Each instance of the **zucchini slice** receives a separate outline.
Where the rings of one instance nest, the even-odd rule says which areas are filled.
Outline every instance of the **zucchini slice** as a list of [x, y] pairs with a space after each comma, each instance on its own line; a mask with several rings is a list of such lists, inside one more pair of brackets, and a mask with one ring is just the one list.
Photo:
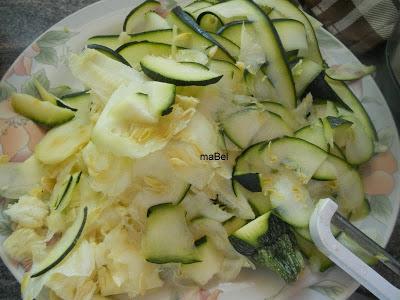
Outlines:
[[72, 110], [65, 108], [60, 107], [55, 105], [50, 102], [46, 101], [42, 101], [31, 96], [26, 94], [14, 93], [11, 98], [11, 104], [14, 110], [18, 113], [42, 125], [50, 127], [54, 127], [60, 125], [69, 121], [74, 118], [75, 114]]
[[205, 237], [201, 239], [196, 241], [196, 244], [200, 243], [200, 245], [197, 245], [197, 249], [199, 257], [200, 262], [189, 264], [182, 265], [181, 269], [183, 278], [188, 278], [192, 280], [197, 284], [202, 286], [206, 284], [212, 277], [220, 271], [224, 258], [222, 253], [218, 251], [209, 239], [208, 240], [206, 235]]
[[[234, 144], [243, 149], [247, 147], [250, 143], [253, 138], [263, 125], [266, 123], [268, 116], [265, 112], [255, 109], [248, 108], [244, 110], [236, 112], [221, 121], [222, 126], [225, 134]], [[247, 124], [247, 126], [243, 126], [243, 124]]]
[[240, 228], [244, 226], [247, 222], [246, 220], [238, 217], [233, 217], [223, 223], [223, 225], [228, 235], [230, 235], [236, 231]]
[[267, 212], [248, 223], [233, 233], [229, 238], [232, 245], [237, 249], [239, 253], [247, 253], [244, 255], [252, 255], [255, 251], [255, 249], [261, 246], [260, 238], [268, 232], [269, 224], [269, 218], [272, 212]]
[[172, 25], [176, 25], [180, 32], [185, 32], [192, 33], [192, 44], [193, 46], [202, 50], [212, 45], [217, 46], [220, 50], [224, 52], [233, 60], [234, 60], [233, 56], [217, 41], [206, 31], [201, 28], [183, 9], [177, 5], [170, 13], [167, 17], [167, 21]]
[[205, 10], [216, 14], [223, 20], [222, 16], [237, 17], [247, 17], [248, 21], [252, 21], [252, 25], [257, 36], [262, 37], [258, 40], [264, 51], [268, 65], [267, 74], [273, 85], [276, 89], [278, 96], [278, 100], [287, 107], [292, 108], [296, 107], [296, 93], [293, 78], [287, 63], [285, 52], [276, 30], [272, 22], [257, 4], [253, 3], [252, 1], [238, 0], [230, 0], [232, 1], [224, 2], [204, 9]]
[[231, 41], [237, 45], [241, 45], [241, 39], [242, 27], [244, 26], [247, 32], [254, 32], [254, 29], [251, 24], [253, 22], [246, 20], [238, 20], [226, 24], [219, 29], [216, 33], [221, 36]]
[[336, 180], [337, 188], [337, 194], [336, 201], [338, 202], [340, 211], [348, 213], [358, 210], [363, 204], [365, 196], [362, 181], [358, 172], [358, 171], [345, 161], [334, 155], [328, 154], [327, 158], [313, 176], [317, 179], [321, 178], [324, 180]]
[[71, 226], [63, 235], [61, 239], [57, 243], [49, 252], [45, 258], [36, 264], [33, 264], [30, 277], [32, 278], [40, 276], [44, 274], [56, 266], [60, 263], [71, 253], [78, 242], [83, 233], [86, 223], [88, 215], [88, 208], [84, 207], [80, 212]]
[[170, 44], [156, 43], [154, 42], [142, 41], [140, 42], [133, 42], [127, 43], [123, 45], [117, 49], [118, 54], [124, 58], [134, 69], [140, 70], [140, 61], [147, 55], [151, 55], [163, 57], [168, 57], [171, 55], [172, 47]]
[[42, 99], [43, 100], [48, 101], [53, 104], [57, 105], [57, 100], [58, 98], [46, 90], [38, 80], [34, 79], [33, 78], [33, 82], [35, 87], [39, 94]]
[[286, 52], [294, 50], [299, 50], [306, 51], [308, 47], [307, 39], [304, 24], [299, 21], [291, 19], [276, 19], [272, 21], [275, 28], [277, 32], [283, 46]]
[[298, 138], [292, 137], [283, 137], [272, 141], [264, 147], [264, 162], [268, 165], [272, 167], [282, 164], [291, 169], [296, 170], [297, 173], [302, 176], [304, 183], [307, 183], [318, 169], [325, 161], [329, 154], [317, 146], [313, 145], [313, 144]]
[[79, 182], [82, 172], [78, 172], [68, 176], [63, 180], [57, 183], [54, 188], [51, 195], [49, 200], [51, 208], [56, 211], [60, 212], [64, 210], [68, 205], [72, 197], [72, 194], [76, 186]]
[[296, 20], [302, 22], [305, 28], [308, 44], [308, 48], [305, 57], [309, 58], [318, 64], [322, 66], [323, 64], [323, 59], [321, 54], [316, 36], [314, 29], [306, 15], [297, 7], [289, 1], [285, 0], [255, 0], [256, 3], [262, 6], [267, 6], [272, 8], [272, 12], [277, 12], [279, 17], [282, 15], [288, 18]]
[[207, 1], [199, 0], [200, 1], [195, 1], [184, 7], [184, 10], [188, 13], [193, 16], [195, 12], [203, 8], [205, 8], [213, 5], [213, 3]]
[[323, 272], [325, 271], [332, 266], [333, 266], [333, 262], [328, 258], [321, 252], [318, 249], [310, 240], [306, 239], [298, 234], [296, 231], [295, 235], [298, 247], [299, 247], [301, 251], [307, 259], [308, 259], [310, 263], [312, 268], [321, 271], [319, 272]]
[[234, 58], [238, 58], [240, 50], [239, 46], [228, 39], [224, 37], [211, 32], [208, 33], [226, 49], [231, 53]]
[[50, 130], [36, 146], [35, 151], [35, 155], [39, 161], [45, 164], [56, 164], [61, 162], [72, 155], [88, 142], [89, 142], [91, 133], [91, 125], [82, 120], [77, 119], [57, 127]]
[[293, 78], [295, 83], [296, 91], [297, 96], [300, 98], [304, 95], [307, 88], [317, 77], [322, 71], [322, 66], [309, 59], [301, 59], [292, 69]]
[[150, 262], [158, 264], [171, 263], [173, 262], [178, 263], [188, 264], [200, 261], [194, 244], [194, 240], [186, 222], [184, 209], [180, 206], [176, 206], [171, 204], [160, 204], [149, 209], [146, 227], [142, 241], [142, 249], [145, 259]]
[[[274, 26], [281, 41], [282, 45], [286, 52], [294, 50], [306, 50], [308, 46], [307, 41], [305, 30], [303, 23], [292, 19], [277, 19], [272, 21], [273, 25]], [[244, 26], [247, 32], [254, 34], [254, 28], [251, 21], [247, 20], [237, 20], [239, 21], [234, 21], [223, 26], [216, 33], [226, 38], [238, 45], [242, 44], [241, 43], [241, 39], [242, 27]]]
[[110, 48], [107, 47], [103, 45], [94, 44], [90, 44], [86, 46], [88, 47], [86, 48], [94, 49], [117, 61], [122, 63], [128, 66], [131, 66], [129, 62], [123, 57], [118, 53]]
[[210, 32], [215, 33], [223, 24], [222, 20], [216, 15], [212, 13], [208, 12], [202, 12], [197, 18], [197, 22], [201, 28], [208, 32]]
[[247, 200], [256, 215], [261, 215], [271, 210], [271, 205], [268, 197], [262, 192], [251, 192], [236, 180], [240, 175], [252, 173], [257, 175], [257, 177], [247, 178], [257, 180], [251, 184], [254, 186], [261, 185], [262, 176], [269, 173], [270, 169], [263, 162], [262, 156], [264, 143], [258, 143], [246, 149], [237, 157], [235, 167], [234, 165], [232, 176], [232, 188], [236, 196], [243, 195]]
[[171, 59], [147, 55], [141, 60], [140, 64], [144, 73], [154, 80], [174, 84], [178, 86], [188, 86], [193, 85], [204, 86], [218, 82], [223, 76], [213, 72], [203, 65], [191, 62], [177, 62]]
[[325, 151], [329, 151], [329, 146], [325, 136], [324, 129], [321, 118], [317, 120], [317, 121], [309, 125], [302, 128], [295, 132], [295, 137], [302, 139], [311, 143], [319, 147]]
[[142, 31], [142, 26], [145, 21], [144, 17], [147, 12], [153, 11], [160, 7], [160, 3], [157, 1], [151, 0], [147, 0], [130, 11], [130, 12], [125, 19], [123, 25], [123, 31], [127, 32], [128, 33], [132, 33], [140, 31]]
[[274, 178], [273, 189], [270, 195], [270, 199], [271, 205], [282, 220], [296, 227], [304, 227], [308, 226], [310, 217], [314, 210], [314, 203], [308, 191], [301, 180], [290, 174], [281, 174], [283, 175], [278, 175]]
[[344, 82], [331, 79], [326, 75], [324, 79], [332, 89], [346, 106], [350, 108], [354, 114], [360, 121], [363, 125], [365, 130], [369, 136], [373, 139], [377, 140], [377, 133], [373, 124], [368, 114], [360, 102], [354, 94], [350, 89]]
[[86, 45], [96, 44], [97, 45], [101, 45], [113, 50], [116, 50], [122, 43], [119, 35], [97, 35], [99, 36], [94, 36], [90, 38], [86, 41]]
[[294, 133], [287, 124], [279, 115], [272, 112], [266, 110], [265, 112], [267, 115], [267, 120], [253, 137], [251, 143], [253, 144], [258, 143], [264, 141], [269, 141], [281, 137], [286, 136], [290, 136]]

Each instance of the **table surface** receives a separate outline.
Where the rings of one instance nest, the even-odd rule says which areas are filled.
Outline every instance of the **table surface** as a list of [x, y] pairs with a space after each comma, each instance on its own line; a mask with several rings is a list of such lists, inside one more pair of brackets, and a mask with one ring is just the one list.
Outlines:
[[[38, 36], [55, 23], [72, 13], [96, 1], [92, 0], [0, 0], [0, 78], [23, 50]], [[386, 65], [384, 55], [384, 44], [370, 53], [359, 58], [365, 63], [377, 65], [377, 70], [375, 78], [385, 96], [399, 127], [400, 123], [400, 103], [398, 103], [400, 92], [390, 79]], [[0, 300], [5, 299], [9, 300], [20, 299], [19, 285], [1, 261], [0, 262]], [[387, 248], [391, 254], [400, 259], [400, 218], [398, 218], [397, 224]], [[365, 289], [361, 288], [357, 291], [357, 295], [353, 295], [351, 299], [374, 299]], [[393, 282], [400, 287], [400, 280], [395, 278], [390, 272], [378, 267], [380, 273]]]

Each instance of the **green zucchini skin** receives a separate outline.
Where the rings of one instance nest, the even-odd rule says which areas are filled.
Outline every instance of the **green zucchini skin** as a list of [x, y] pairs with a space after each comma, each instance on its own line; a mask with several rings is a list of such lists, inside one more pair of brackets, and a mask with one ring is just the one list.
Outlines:
[[213, 44], [217, 46], [224, 52], [234, 61], [236, 61], [234, 57], [217, 41], [206, 31], [202, 29], [190, 15], [183, 10], [180, 6], [176, 6], [172, 11], [177, 17], [194, 31], [202, 36], [208, 40]]
[[[149, 77], [154, 80], [168, 83], [173, 84], [177, 86], [204, 86], [216, 83], [224, 76], [222, 75], [206, 80], [196, 81], [190, 81], [175, 79], [164, 76], [163, 75], [148, 68], [141, 62], [140, 64], [143, 72]], [[204, 66], [196, 63], [189, 63], [194, 64], [205, 67]]]
[[260, 177], [258, 173], [249, 173], [247, 174], [234, 175], [232, 180], [235, 180], [245, 188], [250, 191], [253, 192], [261, 192], [262, 188], [260, 182]]
[[[127, 26], [130, 19], [135, 13], [140, 13], [140, 10], [146, 8], [146, 6], [148, 6], [150, 7], [149, 11], [152, 9], [150, 8], [155, 8], [161, 5], [160, 4], [158, 1], [152, 0], [146, 0], [146, 1], [132, 9], [126, 17], [123, 24], [123, 31], [125, 31], [126, 33]], [[137, 17], [144, 17], [141, 15]]]
[[130, 67], [132, 67], [131, 66], [127, 60], [123, 57], [116, 51], [112, 50], [112, 49], [102, 45], [95, 44], [91, 44], [86, 46], [88, 47], [86, 48], [94, 49], [106, 55], [111, 58], [120, 62]]
[[83, 213], [83, 220], [80, 227], [78, 232], [74, 239], [70, 245], [58, 259], [57, 259], [51, 264], [47, 267], [35, 273], [30, 276], [32, 278], [38, 277], [46, 273], [53, 268], [63, 261], [66, 256], [73, 250], [82, 234], [86, 224], [88, 213], [88, 208], [84, 206]]

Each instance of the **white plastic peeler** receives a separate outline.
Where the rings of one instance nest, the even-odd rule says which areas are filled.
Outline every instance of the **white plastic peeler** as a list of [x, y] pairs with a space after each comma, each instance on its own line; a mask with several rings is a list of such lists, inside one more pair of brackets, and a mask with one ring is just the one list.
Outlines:
[[311, 217], [309, 226], [312, 239], [319, 250], [337, 265], [377, 297], [383, 300], [396, 300], [400, 299], [400, 290], [394, 286], [349, 250], [336, 240], [331, 231], [331, 223], [344, 232], [362, 247], [380, 260], [385, 265], [398, 275], [400, 275], [400, 263], [397, 261], [381, 247], [350, 223], [337, 212], [338, 205], [333, 200], [326, 198], [319, 201]]

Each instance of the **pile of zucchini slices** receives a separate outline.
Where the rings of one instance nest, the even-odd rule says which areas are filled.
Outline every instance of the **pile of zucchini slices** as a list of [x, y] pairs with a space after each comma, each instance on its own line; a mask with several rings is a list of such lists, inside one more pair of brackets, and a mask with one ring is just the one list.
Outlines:
[[[55, 186], [49, 195], [50, 214], [67, 214], [78, 207], [84, 210], [45, 260], [33, 264], [30, 278], [40, 278], [59, 265], [93, 229], [105, 205], [74, 199], [74, 190], [87, 188], [112, 201], [122, 201], [119, 210], [128, 207], [137, 213], [129, 226], [140, 226], [140, 238], [137, 243], [141, 257], [151, 265], [178, 268], [179, 276], [201, 285], [206, 284], [214, 275], [225, 280], [234, 278], [242, 267], [254, 265], [271, 269], [288, 282], [295, 281], [305, 266], [307, 259], [316, 270], [323, 271], [333, 264], [313, 245], [308, 228], [310, 217], [319, 198], [331, 197], [338, 202], [340, 213], [352, 220], [363, 218], [370, 213], [358, 167], [374, 155], [377, 136], [368, 114], [344, 81], [357, 79], [371, 72], [372, 68], [328, 67], [322, 58], [315, 32], [320, 26], [314, 19], [287, 0], [232, 0], [223, 2], [200, 0], [183, 7], [175, 6], [168, 10], [157, 1], [149, 0], [134, 8], [125, 19], [121, 34], [93, 36], [87, 40], [85, 49], [69, 59], [72, 74], [89, 90], [60, 98], [51, 94], [37, 82], [36, 86], [41, 99], [22, 94], [14, 94], [11, 101], [15, 111], [51, 129], [37, 146], [34, 157], [39, 165], [29, 163], [48, 172], [58, 166], [67, 168], [72, 156], [80, 159], [63, 176], [58, 173]], [[21, 197], [35, 182], [18, 189], [19, 180], [3, 189], [3, 195]], [[216, 153], [226, 154], [227, 160], [200, 160], [202, 154], [211, 155]], [[358, 247], [334, 227], [335, 234], [350, 247]], [[228, 261], [241, 261], [237, 270], [227, 275]]]

